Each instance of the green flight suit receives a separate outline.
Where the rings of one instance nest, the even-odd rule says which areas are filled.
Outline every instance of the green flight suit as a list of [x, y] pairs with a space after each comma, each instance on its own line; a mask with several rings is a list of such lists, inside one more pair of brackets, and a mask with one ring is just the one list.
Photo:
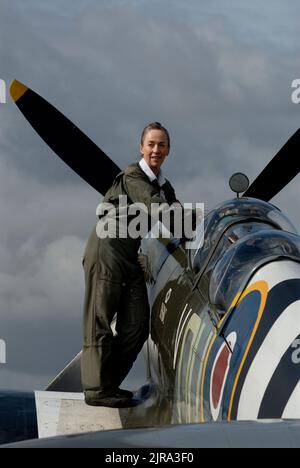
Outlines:
[[[85, 394], [90, 398], [96, 398], [118, 387], [127, 375], [149, 334], [149, 309], [147, 293], [143, 272], [138, 262], [138, 251], [140, 244], [140, 239], [106, 238], [102, 239], [98, 237], [94, 228], [88, 241], [83, 260], [86, 289], [84, 305], [84, 338], [82, 358], [82, 383]], [[175, 191], [167, 180], [161, 188], [156, 180], [151, 182], [138, 163], [134, 163], [117, 176], [111, 188], [105, 196], [104, 201], [112, 204], [117, 207], [119, 202], [119, 195], [127, 195], [129, 203], [144, 203], [150, 212], [152, 203], [166, 203], [171, 204], [176, 201]], [[113, 336], [111, 325], [115, 313], [117, 314], [116, 329], [117, 335]], [[160, 196], [162, 188], [165, 199]]]

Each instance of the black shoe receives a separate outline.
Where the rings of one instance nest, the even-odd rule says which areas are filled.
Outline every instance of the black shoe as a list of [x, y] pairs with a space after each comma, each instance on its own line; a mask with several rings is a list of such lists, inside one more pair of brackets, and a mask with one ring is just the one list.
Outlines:
[[121, 395], [117, 393], [112, 393], [109, 395], [103, 396], [96, 398], [92, 398], [85, 396], [85, 403], [90, 406], [94, 406], [116, 408], [123, 408], [130, 407], [131, 405], [131, 399]]
[[119, 388], [118, 387], [115, 391], [115, 393], [123, 397], [130, 398], [134, 397], [133, 396], [133, 392]]

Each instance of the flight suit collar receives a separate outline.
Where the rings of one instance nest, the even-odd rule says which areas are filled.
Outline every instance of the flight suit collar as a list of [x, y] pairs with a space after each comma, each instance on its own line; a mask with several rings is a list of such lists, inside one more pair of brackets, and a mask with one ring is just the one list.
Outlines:
[[157, 176], [156, 176], [148, 165], [144, 158], [143, 158], [139, 161], [139, 165], [143, 172], [146, 174], [150, 181], [151, 182], [157, 181], [160, 187], [162, 187], [166, 182], [166, 181], [165, 177], [164, 177], [161, 169], [159, 173], [157, 178]]

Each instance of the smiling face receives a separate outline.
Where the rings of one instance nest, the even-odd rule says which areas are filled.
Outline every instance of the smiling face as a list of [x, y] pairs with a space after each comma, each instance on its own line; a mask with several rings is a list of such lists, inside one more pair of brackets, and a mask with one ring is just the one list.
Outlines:
[[140, 152], [150, 168], [156, 176], [158, 175], [161, 167], [165, 159], [169, 153], [169, 145], [168, 138], [166, 134], [163, 130], [152, 129], [147, 131], [144, 137], [143, 142], [140, 147]]

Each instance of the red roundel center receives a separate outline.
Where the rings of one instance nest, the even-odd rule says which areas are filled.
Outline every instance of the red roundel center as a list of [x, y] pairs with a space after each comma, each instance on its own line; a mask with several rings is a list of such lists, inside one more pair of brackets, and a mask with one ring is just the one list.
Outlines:
[[217, 409], [221, 397], [221, 393], [224, 381], [229, 364], [230, 351], [226, 345], [225, 345], [222, 351], [219, 356], [215, 366], [212, 382], [212, 400], [214, 408]]

